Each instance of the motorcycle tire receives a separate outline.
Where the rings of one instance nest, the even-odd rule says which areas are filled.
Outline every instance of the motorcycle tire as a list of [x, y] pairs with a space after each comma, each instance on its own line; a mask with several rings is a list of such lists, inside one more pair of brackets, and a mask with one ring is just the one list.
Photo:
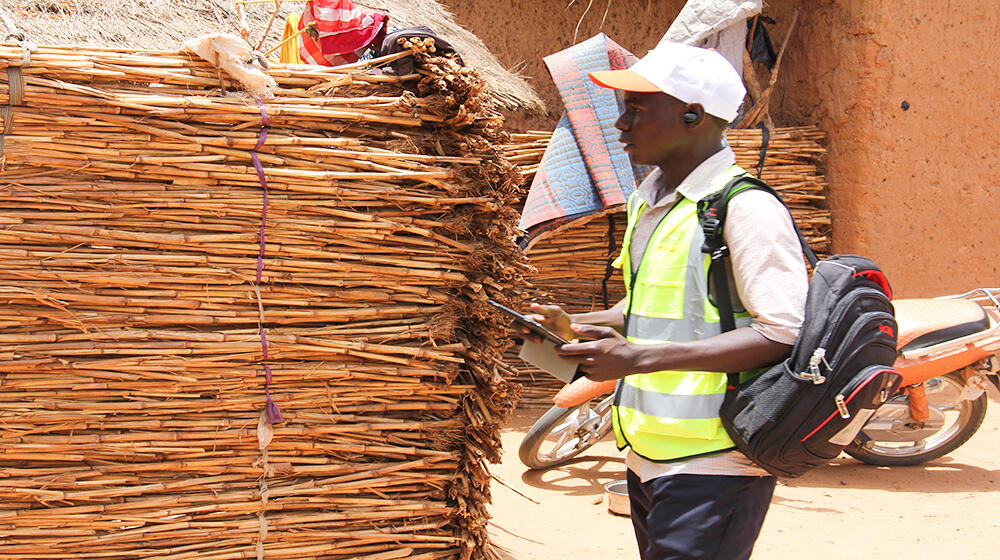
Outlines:
[[528, 431], [519, 447], [519, 457], [522, 463], [531, 470], [542, 470], [564, 464], [595, 444], [610, 432], [612, 427], [611, 412], [612, 395], [607, 395], [594, 406], [591, 401], [569, 408], [554, 406], [547, 411]]
[[[985, 393], [972, 400], [959, 400], [955, 407], [958, 413], [958, 418], [942, 427], [940, 431], [916, 445], [908, 447], [894, 447], [882, 445], [866, 436], [863, 428], [857, 440], [843, 450], [849, 455], [868, 464], [879, 466], [909, 466], [921, 464], [946, 455], [958, 448], [971, 438], [977, 431], [985, 418], [987, 409], [987, 397]], [[952, 390], [961, 391], [965, 382], [960, 373], [954, 372], [940, 377], [942, 383], [950, 385]], [[908, 400], [905, 396], [895, 397], [908, 404]]]

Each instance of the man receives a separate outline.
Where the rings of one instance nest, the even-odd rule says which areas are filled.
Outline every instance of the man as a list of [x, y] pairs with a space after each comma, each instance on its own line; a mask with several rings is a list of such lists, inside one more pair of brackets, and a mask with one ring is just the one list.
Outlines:
[[726, 372], [749, 371], [776, 363], [788, 356], [803, 318], [808, 278], [788, 211], [769, 193], [755, 190], [740, 193], [730, 201], [723, 237], [729, 246], [737, 329], [721, 334], [717, 310], [710, 302], [706, 260], [700, 249], [704, 237], [695, 212], [696, 202], [745, 172], [736, 165], [734, 153], [724, 142], [725, 127], [735, 118], [745, 92], [739, 75], [719, 53], [679, 44], [662, 44], [627, 70], [592, 72], [589, 77], [598, 85], [623, 91], [625, 109], [615, 125], [634, 163], [657, 166], [628, 201], [629, 220], [617, 266], [622, 268], [628, 295], [611, 310], [569, 316], [559, 307], [532, 305], [536, 318], [568, 339], [586, 340], [558, 348], [558, 354], [580, 364], [580, 369], [594, 380], [619, 379], [612, 419], [619, 448], [630, 447], [626, 461], [633, 522], [642, 560], [745, 559], [749, 557], [773, 494], [776, 480], [735, 450], [717, 415], [726, 387]]

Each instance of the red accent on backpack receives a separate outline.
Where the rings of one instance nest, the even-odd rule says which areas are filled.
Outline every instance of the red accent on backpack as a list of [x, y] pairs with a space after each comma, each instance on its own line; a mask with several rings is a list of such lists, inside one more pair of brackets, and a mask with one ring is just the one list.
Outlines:
[[892, 299], [892, 291], [888, 281], [883, 273], [877, 270], [863, 270], [865, 271], [860, 271], [854, 274], [854, 277], [863, 277], [877, 284], [890, 299]]

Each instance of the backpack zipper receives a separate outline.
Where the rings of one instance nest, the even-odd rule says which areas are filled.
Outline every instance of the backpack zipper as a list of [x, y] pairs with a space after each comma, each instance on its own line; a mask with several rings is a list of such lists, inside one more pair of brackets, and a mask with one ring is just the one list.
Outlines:
[[[846, 313], [860, 300], [866, 297], [870, 296], [879, 302], [885, 304], [886, 308], [891, 308], [891, 304], [884, 294], [872, 288], [866, 287], [862, 287], [850, 294], [850, 299], [840, 301], [836, 307], [831, 311], [828, 323], [837, 323], [841, 321]], [[825, 350], [828, 347], [830, 340], [838, 333], [832, 332], [817, 343], [817, 348], [821, 348]], [[800, 356], [792, 356], [791, 363], [800, 363]], [[810, 356], [809, 365], [815, 358], [815, 350], [814, 355]]]
[[[883, 303], [887, 308], [891, 308], [891, 303], [882, 292], [869, 287], [861, 287], [853, 292], [851, 299], [838, 302], [838, 304], [832, 311], [829, 323], [836, 323], [842, 320], [843, 316], [860, 300], [870, 296], [880, 303]], [[836, 333], [828, 333], [828, 337], [821, 341], [819, 346], [826, 347], [829, 342], [830, 338], [836, 335]], [[871, 313], [871, 311], [865, 313]]]
[[[875, 365], [869, 367], [861, 371], [866, 371], [870, 369], [878, 368], [867, 376], [861, 377], [857, 377], [849, 384], [842, 389], [834, 398], [837, 411], [831, 414], [818, 426], [812, 431], [799, 441], [804, 442], [814, 435], [831, 421], [838, 414], [845, 419], [849, 419], [851, 415], [847, 406], [858, 393], [870, 383], [873, 379], [887, 371], [892, 372], [896, 372], [891, 368], [884, 366]], [[887, 399], [888, 393], [884, 388], [880, 396], [883, 402]], [[845, 393], [849, 393], [846, 397], [845, 398]]]
[[[862, 331], [872, 324], [887, 320], [895, 322], [894, 316], [882, 311], [874, 311], [863, 314], [860, 320], [854, 323], [850, 329], [845, 334], [830, 363], [831, 370], [838, 367], [845, 354], [850, 348], [854, 347], [853, 341], [859, 337]], [[891, 346], [877, 341], [875, 342], [888, 348]], [[896, 351], [895, 344], [890, 347], [894, 354]]]
[[[886, 318], [893, 319], [892, 316], [882, 311], [871, 311], [863, 314], [855, 321], [844, 335], [831, 360], [826, 360], [828, 349], [825, 345], [829, 340], [824, 341], [824, 345], [818, 346], [810, 357], [806, 370], [799, 372], [786, 368], [794, 377], [803, 380], [810, 381], [814, 384], [822, 384], [828, 379], [822, 375], [821, 365], [825, 367], [826, 372], [832, 372], [839, 366], [845, 352], [856, 345], [852, 344], [870, 324], [886, 320]], [[873, 341], [877, 344], [884, 345], [877, 341]], [[832, 323], [837, 319], [831, 319]]]

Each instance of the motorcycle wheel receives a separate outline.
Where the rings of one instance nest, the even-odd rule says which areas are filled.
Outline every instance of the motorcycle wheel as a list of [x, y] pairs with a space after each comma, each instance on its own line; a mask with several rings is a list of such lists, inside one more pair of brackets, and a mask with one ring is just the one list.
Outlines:
[[[921, 464], [948, 454], [962, 445], [976, 433], [985, 418], [987, 407], [987, 397], [985, 393], [973, 400], [963, 400], [959, 398], [965, 383], [963, 378], [957, 371], [937, 378], [940, 383], [937, 389], [927, 391], [929, 405], [945, 415], [946, 421], [942, 427], [932, 435], [917, 441], [903, 442], [880, 442], [868, 437], [863, 429], [858, 439], [844, 450], [849, 455], [866, 463], [879, 466], [907, 466]], [[905, 394], [889, 400], [908, 406], [909, 402]]]
[[612, 425], [611, 415], [613, 395], [609, 395], [595, 404], [591, 401], [569, 408], [555, 406], [548, 410], [532, 427], [525, 436], [519, 448], [519, 458], [526, 467], [533, 470], [547, 469], [567, 462], [595, 444], [611, 431]]

